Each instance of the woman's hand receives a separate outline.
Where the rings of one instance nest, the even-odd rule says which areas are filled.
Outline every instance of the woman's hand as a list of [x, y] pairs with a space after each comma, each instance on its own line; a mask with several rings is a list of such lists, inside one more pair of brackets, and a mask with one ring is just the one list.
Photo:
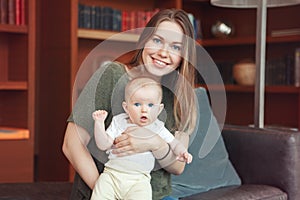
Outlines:
[[[112, 152], [118, 156], [122, 156], [131, 155], [136, 153], [140, 153], [148, 151], [151, 151], [156, 159], [158, 159], [159, 165], [170, 173], [178, 175], [182, 173], [185, 166], [185, 162], [178, 161], [173, 151], [169, 151], [169, 145], [158, 135], [147, 129], [139, 127], [129, 127], [122, 135], [116, 138], [114, 143], [116, 148]], [[188, 145], [189, 137], [185, 134], [176, 133], [175, 136], [186, 148]]]
[[145, 128], [139, 127], [128, 127], [122, 135], [116, 138], [114, 142], [116, 150], [115, 148], [112, 152], [118, 156], [123, 156], [150, 151], [156, 151], [166, 143], [160, 136]]

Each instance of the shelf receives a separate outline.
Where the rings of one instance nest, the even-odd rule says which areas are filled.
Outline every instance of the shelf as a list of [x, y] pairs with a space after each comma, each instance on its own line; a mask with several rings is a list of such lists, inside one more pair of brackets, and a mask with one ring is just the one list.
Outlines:
[[[108, 39], [116, 41], [135, 42], [137, 42], [139, 38], [139, 34], [135, 34], [125, 33], [119, 34], [119, 32], [107, 31], [102, 30], [86, 29], [78, 29], [78, 38], [89, 39], [103, 40]], [[256, 41], [255, 37], [254, 37], [248, 36], [250, 37], [228, 38], [223, 38], [203, 39], [196, 40], [200, 45], [208, 47], [216, 46], [220, 46], [243, 45], [254, 45]], [[266, 39], [267, 43], [275, 43], [296, 42], [300, 42], [300, 35], [294, 35], [290, 36], [282, 36], [274, 37], [268, 36]]]
[[26, 90], [28, 89], [28, 85], [27, 82], [20, 82], [12, 81], [8, 81], [6, 82], [0, 82], [0, 90]]
[[[297, 94], [300, 92], [300, 88], [299, 87], [291, 86], [287, 86], [279, 85], [277, 86], [266, 86], [265, 88], [265, 92], [267, 93], [271, 93], [288, 94]], [[227, 92], [247, 92], [254, 93], [255, 88], [253, 87], [255, 86], [250, 86], [232, 85], [226, 85], [225, 87]]]
[[[267, 93], [271, 93], [288, 94], [296, 94], [300, 93], [300, 87], [290, 86], [283, 86], [280, 85], [276, 86], [266, 86], [265, 88], [265, 92]], [[254, 93], [255, 88], [253, 87], [255, 86], [250, 86], [232, 85], [225, 85], [225, 88], [226, 92], [230, 92], [249, 93]], [[210, 85], [209, 89], [215, 91], [217, 91], [224, 88], [223, 86], [214, 85]], [[206, 88], [207, 88], [207, 86], [203, 86]]]
[[242, 45], [255, 44], [255, 37], [243, 37], [241, 38], [223, 38], [225, 39], [219, 38], [209, 39], [197, 40], [200, 45], [205, 46], [225, 46], [238, 45]]
[[16, 33], [20, 33], [23, 34], [21, 33], [25, 34], [28, 33], [28, 27], [26, 26], [15, 25], [1, 24], [0, 27], [0, 32]]
[[29, 131], [28, 129], [24, 129], [8, 127], [0, 127], [0, 140], [12, 140], [25, 139], [29, 139]]
[[[197, 40], [200, 45], [209, 47], [210, 46], [222, 46], [241, 45], [253, 45], [257, 42], [256, 41], [255, 37], [241, 37], [239, 38], [223, 38], [225, 39], [219, 38], [209, 39]], [[268, 36], [266, 39], [267, 43], [277, 43], [296, 42], [300, 42], [300, 35], [295, 35], [291, 36], [282, 36], [274, 37]]]
[[118, 32], [108, 31], [99, 30], [87, 29], [78, 29], [78, 37], [81, 38], [90, 39], [105, 40], [107, 39], [116, 41], [133, 42], [137, 42], [139, 38], [139, 35], [137, 34], [124, 33], [120, 34]]

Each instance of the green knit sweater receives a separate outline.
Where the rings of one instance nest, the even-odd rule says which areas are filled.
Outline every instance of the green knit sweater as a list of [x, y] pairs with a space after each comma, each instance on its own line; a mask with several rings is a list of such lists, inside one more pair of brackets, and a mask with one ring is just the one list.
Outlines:
[[[71, 115], [67, 121], [73, 122], [86, 129], [92, 138], [88, 146], [88, 148], [94, 158], [100, 173], [102, 172], [105, 154], [96, 148], [94, 139], [93, 138], [93, 125], [92, 112], [98, 109], [103, 109], [109, 112], [106, 122], [106, 128], [110, 123], [113, 115], [123, 112], [122, 106], [122, 102], [124, 99], [124, 88], [129, 79], [123, 65], [115, 62], [111, 62], [101, 67], [95, 72], [82, 91], [74, 107]], [[153, 194], [153, 200], [158, 200], [170, 194], [171, 190], [170, 175], [166, 170], [161, 169], [151, 172], [151, 182]], [[173, 105], [173, 94], [163, 86], [163, 101], [167, 115], [165, 125], [170, 130], [174, 126]], [[83, 193], [91, 194], [91, 191], [86, 191]], [[78, 186], [83, 184], [74, 184]], [[87, 187], [85, 190], [89, 190]]]

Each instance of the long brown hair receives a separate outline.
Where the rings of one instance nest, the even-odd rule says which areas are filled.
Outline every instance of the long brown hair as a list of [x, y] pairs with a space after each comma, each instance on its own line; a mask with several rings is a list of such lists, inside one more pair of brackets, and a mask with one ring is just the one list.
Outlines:
[[193, 89], [195, 82], [195, 68], [194, 68], [196, 57], [196, 49], [194, 39], [194, 30], [187, 13], [185, 11], [178, 9], [166, 9], [160, 11], [155, 15], [151, 19], [147, 24], [146, 27], [142, 33], [137, 44], [137, 50], [133, 58], [129, 64], [131, 68], [132, 67], [138, 66], [143, 64], [142, 55], [143, 49], [147, 41], [152, 37], [156, 30], [159, 24], [164, 21], [169, 21], [177, 23], [182, 29], [184, 35], [182, 59], [180, 66], [176, 70], [179, 75], [176, 81], [175, 88], [174, 108], [173, 108], [175, 120], [175, 125], [177, 130], [186, 132], [186, 133], [190, 134], [195, 127], [197, 114], [196, 113], [196, 102]]

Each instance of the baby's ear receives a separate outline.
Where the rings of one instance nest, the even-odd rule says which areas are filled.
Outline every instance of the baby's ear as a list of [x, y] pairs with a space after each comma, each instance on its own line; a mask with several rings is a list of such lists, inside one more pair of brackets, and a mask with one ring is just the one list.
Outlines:
[[125, 112], [128, 113], [127, 104], [124, 100], [122, 103], [122, 106]]
[[161, 113], [164, 108], [164, 104], [162, 102], [159, 106], [159, 115]]

